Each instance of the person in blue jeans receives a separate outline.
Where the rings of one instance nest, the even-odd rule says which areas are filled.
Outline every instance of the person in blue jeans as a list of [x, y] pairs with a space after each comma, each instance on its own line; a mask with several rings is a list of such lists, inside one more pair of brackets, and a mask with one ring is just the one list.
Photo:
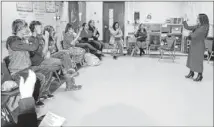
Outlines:
[[12, 33], [13, 35], [9, 37], [8, 38], [6, 42], [6, 48], [8, 49], [9, 55], [9, 61], [8, 68], [11, 75], [14, 80], [16, 80], [18, 76], [25, 76], [27, 72], [28, 69], [32, 69], [36, 73], [38, 81], [36, 84], [36, 93], [40, 96], [35, 96], [35, 100], [37, 105], [39, 106], [43, 106], [45, 104], [38, 99], [43, 96], [42, 93], [47, 89], [43, 88], [46, 87], [48, 85], [48, 81], [50, 81], [51, 73], [53, 72], [45, 70], [47, 71], [45, 71], [41, 68], [36, 68], [32, 66], [32, 62], [31, 61], [29, 52], [31, 51], [35, 51], [37, 50], [39, 45], [36, 43], [34, 43], [34, 40], [28, 38], [30, 32], [28, 29], [28, 25], [24, 20], [20, 19], [17, 19], [13, 21], [12, 26]]
[[32, 36], [29, 38], [35, 41], [32, 42], [39, 44], [39, 48], [37, 50], [33, 51], [30, 52], [30, 57], [33, 65], [38, 67], [41, 68], [45, 68], [50, 71], [54, 71], [59, 70], [62, 66], [62, 72], [64, 77], [66, 81], [66, 91], [76, 90], [80, 90], [82, 86], [80, 85], [76, 85], [74, 80], [74, 76], [78, 75], [72, 67], [72, 61], [68, 52], [63, 52], [55, 51], [52, 55], [50, 50], [49, 47], [51, 42], [55, 44], [55, 40], [53, 37], [55, 32], [54, 31], [53, 27], [47, 26], [49, 27], [45, 27], [44, 31], [42, 31], [42, 26], [41, 22], [37, 21], [32, 21], [29, 27], [32, 33]]

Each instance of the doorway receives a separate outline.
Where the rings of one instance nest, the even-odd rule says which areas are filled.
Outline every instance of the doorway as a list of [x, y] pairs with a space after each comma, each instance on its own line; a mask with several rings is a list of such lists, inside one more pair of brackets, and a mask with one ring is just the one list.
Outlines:
[[112, 26], [114, 22], [119, 22], [120, 27], [124, 35], [124, 20], [125, 14], [124, 16], [125, 10], [125, 2], [103, 2], [103, 40], [105, 43], [109, 43], [110, 37], [110, 33], [109, 28], [112, 27]]

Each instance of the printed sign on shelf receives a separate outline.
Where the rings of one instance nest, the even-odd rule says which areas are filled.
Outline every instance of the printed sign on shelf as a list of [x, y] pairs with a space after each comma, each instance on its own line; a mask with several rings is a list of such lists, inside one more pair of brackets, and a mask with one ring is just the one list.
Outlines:
[[39, 126], [40, 127], [54, 126], [58, 126], [58, 127], [62, 126], [65, 121], [65, 118], [62, 117], [55, 114], [51, 112], [48, 112], [44, 118], [43, 119]]

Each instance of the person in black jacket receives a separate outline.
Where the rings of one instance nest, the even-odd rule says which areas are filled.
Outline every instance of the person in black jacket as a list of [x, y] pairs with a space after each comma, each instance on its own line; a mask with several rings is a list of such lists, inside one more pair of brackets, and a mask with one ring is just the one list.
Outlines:
[[140, 50], [140, 56], [142, 56], [142, 53], [145, 54], [145, 51], [142, 49], [146, 47], [146, 44], [147, 32], [142, 23], [139, 25], [139, 28], [135, 34], [135, 36], [137, 39], [137, 48], [141, 49]]
[[98, 41], [98, 39], [100, 35], [100, 34], [96, 27], [95, 28], [95, 24], [94, 20], [90, 20], [88, 23], [89, 28], [89, 32], [90, 30], [93, 34], [92, 39], [93, 37], [94, 41], [96, 41], [101, 44], [101, 46], [100, 51], [101, 49], [101, 52], [104, 47], [104, 43], [100, 41]]
[[23, 77], [20, 77], [19, 87], [20, 93], [21, 98], [19, 102], [19, 111], [17, 127], [38, 127], [37, 118], [37, 116], [35, 110], [35, 105], [34, 98], [32, 96], [34, 89], [36, 81], [36, 74], [31, 70], [29, 70], [28, 76], [25, 82]]

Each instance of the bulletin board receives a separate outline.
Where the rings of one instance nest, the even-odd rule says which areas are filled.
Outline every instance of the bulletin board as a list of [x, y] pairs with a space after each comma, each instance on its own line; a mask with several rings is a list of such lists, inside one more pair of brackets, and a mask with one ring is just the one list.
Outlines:
[[55, 2], [45, 2], [46, 10], [47, 13], [55, 13], [56, 11], [56, 7]]
[[[52, 7], [48, 7], [49, 14], [48, 12], [47, 14], [46, 3], [44, 2], [2, 2], [2, 38], [0, 38], [4, 41], [10, 36], [12, 35], [12, 30], [11, 26], [13, 21], [17, 19], [21, 19], [25, 20], [29, 25], [31, 21], [36, 20], [41, 21], [45, 27], [45, 25], [51, 25], [55, 27], [56, 25], [56, 21], [54, 18], [56, 14], [54, 13], [49, 13], [54, 11]], [[52, 5], [53, 7], [53, 4]]]
[[17, 2], [16, 5], [17, 11], [28, 12], [33, 12], [33, 3], [31, 2]]

